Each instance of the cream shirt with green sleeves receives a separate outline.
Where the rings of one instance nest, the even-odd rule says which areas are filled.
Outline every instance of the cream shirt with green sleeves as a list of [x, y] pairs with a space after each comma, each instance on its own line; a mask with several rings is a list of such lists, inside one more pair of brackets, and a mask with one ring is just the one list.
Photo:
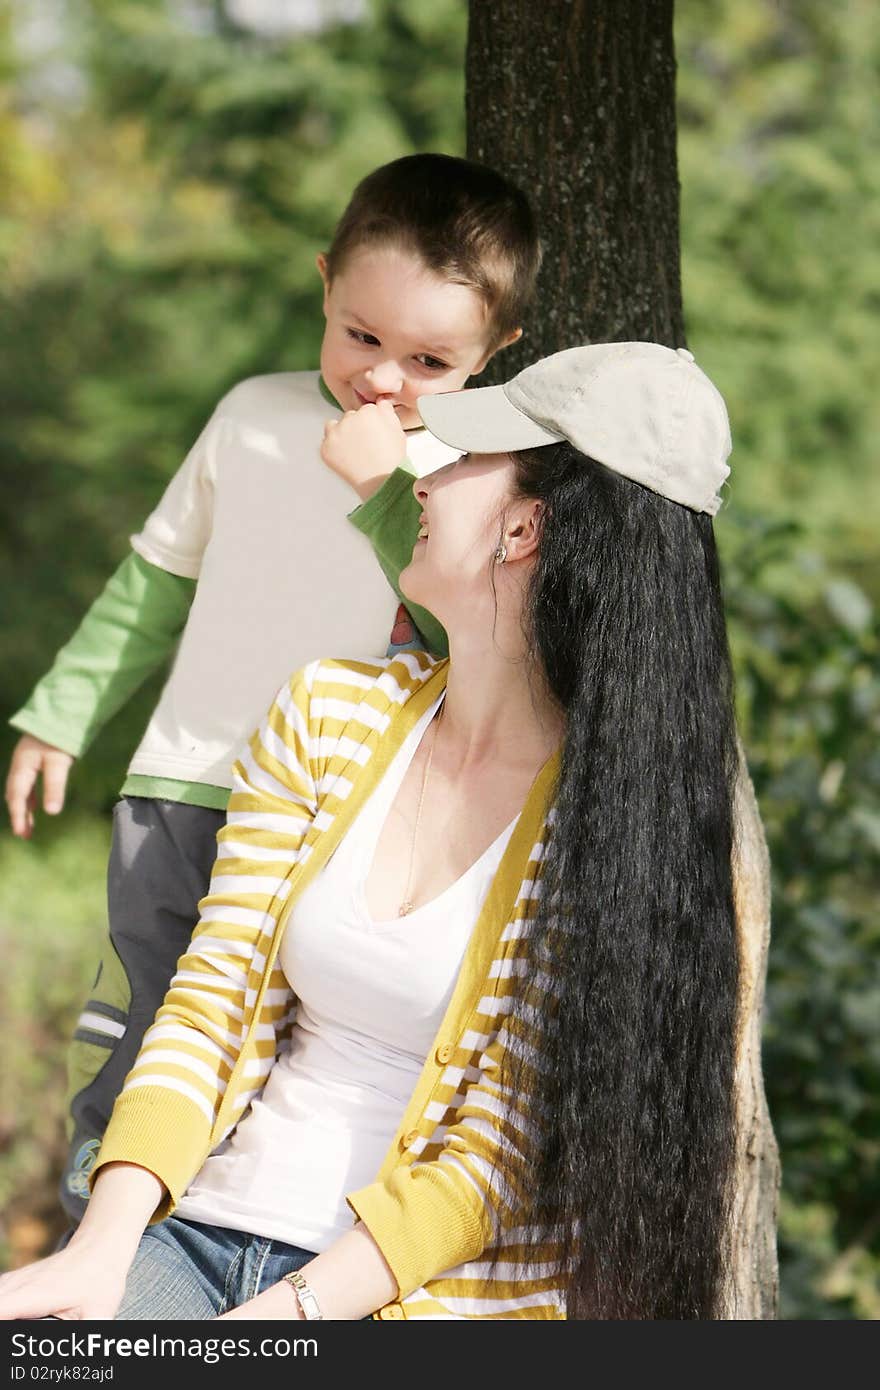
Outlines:
[[[170, 1193], [156, 1217], [168, 1214], [206, 1158], [259, 1096], [290, 1026], [296, 1003], [276, 957], [292, 903], [328, 860], [411, 730], [445, 686], [447, 665], [420, 653], [404, 653], [389, 662], [316, 661], [285, 686], [237, 765], [227, 824], [218, 836], [218, 856], [198, 927], [114, 1110], [95, 1169], [116, 1160], [141, 1164], [157, 1174]], [[557, 754], [537, 776], [484, 902], [449, 1003], [399, 1127], [373, 1183], [347, 1195], [350, 1207], [375, 1238], [398, 1283], [398, 1298], [377, 1312], [378, 1318], [560, 1318], [566, 1315], [550, 1246], [537, 1248], [519, 1224], [514, 1195], [495, 1178], [505, 1105], [499, 1081], [507, 1040], [506, 1026], [539, 886], [547, 824], [559, 766]], [[737, 793], [734, 883], [741, 975], [736, 1084], [741, 1172], [763, 1156], [755, 1151], [756, 1119], [765, 1108], [760, 1066], [760, 1021], [769, 907], [767, 855], [751, 785], [744, 766]], [[736, 1193], [734, 1246], [749, 1239], [754, 1224]], [[746, 1289], [731, 1289], [730, 1317], [752, 1316]]]
[[[324, 425], [340, 413], [314, 371], [281, 373], [244, 380], [223, 398], [141, 531], [130, 539], [134, 552], [120, 567], [25, 705], [11, 719], [14, 726], [80, 757], [102, 726], [178, 644], [172, 670], [129, 767], [123, 791], [223, 809], [227, 802], [234, 758], [286, 675], [324, 651], [369, 658], [386, 652], [398, 602], [394, 589], [400, 565], [385, 578], [381, 568], [390, 549], [408, 561], [417, 527], [415, 500], [388, 511], [380, 498], [369, 509], [366, 526], [351, 525], [352, 492], [319, 458]], [[408, 466], [418, 475], [459, 455], [422, 430], [408, 432]], [[435, 623], [426, 636], [442, 652], [443, 630]], [[386, 531], [405, 517], [403, 545]]]

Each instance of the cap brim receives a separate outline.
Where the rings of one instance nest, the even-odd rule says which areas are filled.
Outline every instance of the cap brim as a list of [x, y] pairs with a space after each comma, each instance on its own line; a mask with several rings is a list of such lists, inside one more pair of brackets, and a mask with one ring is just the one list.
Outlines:
[[422, 396], [416, 402], [421, 419], [430, 432], [443, 443], [469, 453], [498, 453], [543, 446], [559, 441], [563, 437], [538, 425], [508, 400], [503, 385]]

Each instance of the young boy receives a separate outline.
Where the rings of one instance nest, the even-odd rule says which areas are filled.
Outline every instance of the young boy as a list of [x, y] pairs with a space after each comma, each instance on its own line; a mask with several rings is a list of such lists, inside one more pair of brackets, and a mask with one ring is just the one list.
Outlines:
[[[191, 933], [207, 888], [236, 753], [290, 672], [322, 653], [369, 657], [386, 650], [398, 601], [369, 547], [394, 582], [400, 554], [414, 539], [386, 535], [382, 497], [373, 497], [356, 527], [345, 518], [352, 501], [345, 481], [320, 459], [325, 426], [363, 408], [379, 432], [406, 430], [408, 467], [420, 475], [458, 456], [423, 430], [414, 404], [420, 395], [458, 389], [500, 348], [519, 338], [522, 311], [533, 290], [540, 252], [527, 198], [491, 169], [448, 156], [421, 153], [378, 168], [358, 185], [318, 266], [324, 285], [325, 328], [318, 371], [288, 372], [245, 380], [226, 394], [107, 586], [12, 724], [24, 732], [14, 752], [6, 789], [13, 833], [32, 835], [37, 781], [42, 775], [44, 811], [61, 811], [69, 768], [111, 716], [180, 640], [173, 668], [130, 766], [115, 810], [108, 876], [109, 937], [91, 996], [79, 1019], [70, 1058], [71, 1144], [61, 1194], [67, 1214], [78, 1221], [87, 1198], [87, 1178], [114, 1102]], [[361, 470], [349, 480], [363, 498], [371, 497], [388, 470], [364, 450]], [[413, 613], [430, 647], [442, 651], [445, 634], [430, 614]], [[407, 640], [409, 623], [398, 621], [392, 640]]]

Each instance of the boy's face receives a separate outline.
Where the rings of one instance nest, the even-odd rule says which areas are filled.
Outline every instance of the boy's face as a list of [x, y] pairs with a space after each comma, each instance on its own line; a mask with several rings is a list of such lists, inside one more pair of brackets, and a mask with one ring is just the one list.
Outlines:
[[404, 430], [422, 425], [415, 407], [418, 396], [461, 389], [468, 377], [482, 369], [491, 354], [484, 302], [474, 289], [448, 281], [426, 268], [418, 255], [387, 244], [356, 249], [332, 282], [328, 282], [324, 257], [317, 259], [325, 286], [324, 310], [326, 321], [320, 364], [325, 383], [345, 411], [382, 399], [392, 402]]

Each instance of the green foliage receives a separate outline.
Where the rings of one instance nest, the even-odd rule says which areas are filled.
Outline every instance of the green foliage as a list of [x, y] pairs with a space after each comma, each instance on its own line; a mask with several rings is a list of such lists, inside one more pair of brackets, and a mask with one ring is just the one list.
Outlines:
[[768, 839], [773, 873], [773, 927], [768, 978], [764, 1063], [771, 1113], [783, 1157], [785, 1198], [780, 1220], [781, 1312], [784, 1317], [880, 1317], [878, 1242], [880, 1195], [880, 928], [876, 911], [880, 851], [880, 616], [852, 582], [834, 577], [793, 528], [740, 517], [718, 523], [727, 556], [728, 610], [740, 701], [741, 726]]
[[678, 0], [679, 130], [685, 318], [698, 359], [724, 387], [733, 423], [735, 447], [732, 496], [778, 520], [796, 515], [813, 542], [880, 600], [880, 574], [873, 562], [876, 517], [880, 514], [880, 475], [874, 463], [880, 416], [876, 383], [880, 369], [880, 345], [876, 325], [880, 280], [874, 251], [880, 231], [880, 163], [874, 155], [880, 136], [880, 107], [874, 98], [880, 64], [880, 29], [872, 0], [829, 6], [821, 0]]
[[[876, 77], [880, 44], [872, 0], [677, 0], [684, 296], [691, 347], [728, 396], [735, 443], [729, 503], [719, 518], [744, 735], [771, 849], [775, 888], [765, 1047], [766, 1084], [785, 1169], [780, 1239], [784, 1317], [877, 1317], [880, 1276], [880, 988], [876, 907], [880, 850], [878, 639], [879, 579], [873, 556], [880, 487], [873, 449], [878, 433], [878, 189]], [[232, 23], [221, 0], [58, 0], [62, 28], [41, 52], [23, 45], [25, 0], [0, 0], [0, 71], [8, 78], [0, 126], [7, 175], [0, 210], [0, 489], [0, 581], [5, 601], [7, 659], [0, 664], [3, 708], [17, 706], [109, 572], [223, 390], [246, 374], [315, 365], [322, 326], [315, 262], [356, 180], [381, 161], [417, 149], [463, 150], [464, 0], [373, 0], [365, 22], [282, 38], [262, 38]], [[60, 1059], [102, 935], [107, 810], [157, 689], [153, 686], [116, 719], [73, 777], [70, 814], [40, 826], [34, 845], [0, 844], [4, 1077], [0, 1091], [0, 1197], [20, 1207], [58, 1161], [64, 1082]]]
[[59, 1234], [63, 1226], [54, 1211], [54, 1191], [63, 1157], [66, 1080], [62, 1054], [90, 986], [106, 924], [104, 877], [110, 828], [104, 819], [89, 818], [42, 828], [39, 844], [0, 840], [0, 931], [4, 960], [0, 984], [0, 1017], [3, 1021], [3, 1063], [0, 1078], [0, 1269], [16, 1254], [16, 1229], [22, 1218], [46, 1215], [46, 1233]]
[[876, 90], [880, 35], [870, 0], [829, 7], [818, 0], [679, 0], [676, 6], [684, 303], [691, 347], [726, 392], [734, 437], [729, 503], [717, 527], [727, 566], [732, 634], [746, 744], [771, 850], [774, 892], [765, 1038], [765, 1071], [771, 1113], [782, 1150], [784, 1198], [780, 1217], [781, 1305], [785, 1318], [877, 1317], [880, 1310], [880, 1232], [877, 1173], [880, 1154], [880, 927], [878, 923], [880, 796], [878, 645], [880, 574], [875, 559], [880, 480], [874, 461], [878, 430], [877, 243], [880, 169], [873, 155], [880, 129]]

